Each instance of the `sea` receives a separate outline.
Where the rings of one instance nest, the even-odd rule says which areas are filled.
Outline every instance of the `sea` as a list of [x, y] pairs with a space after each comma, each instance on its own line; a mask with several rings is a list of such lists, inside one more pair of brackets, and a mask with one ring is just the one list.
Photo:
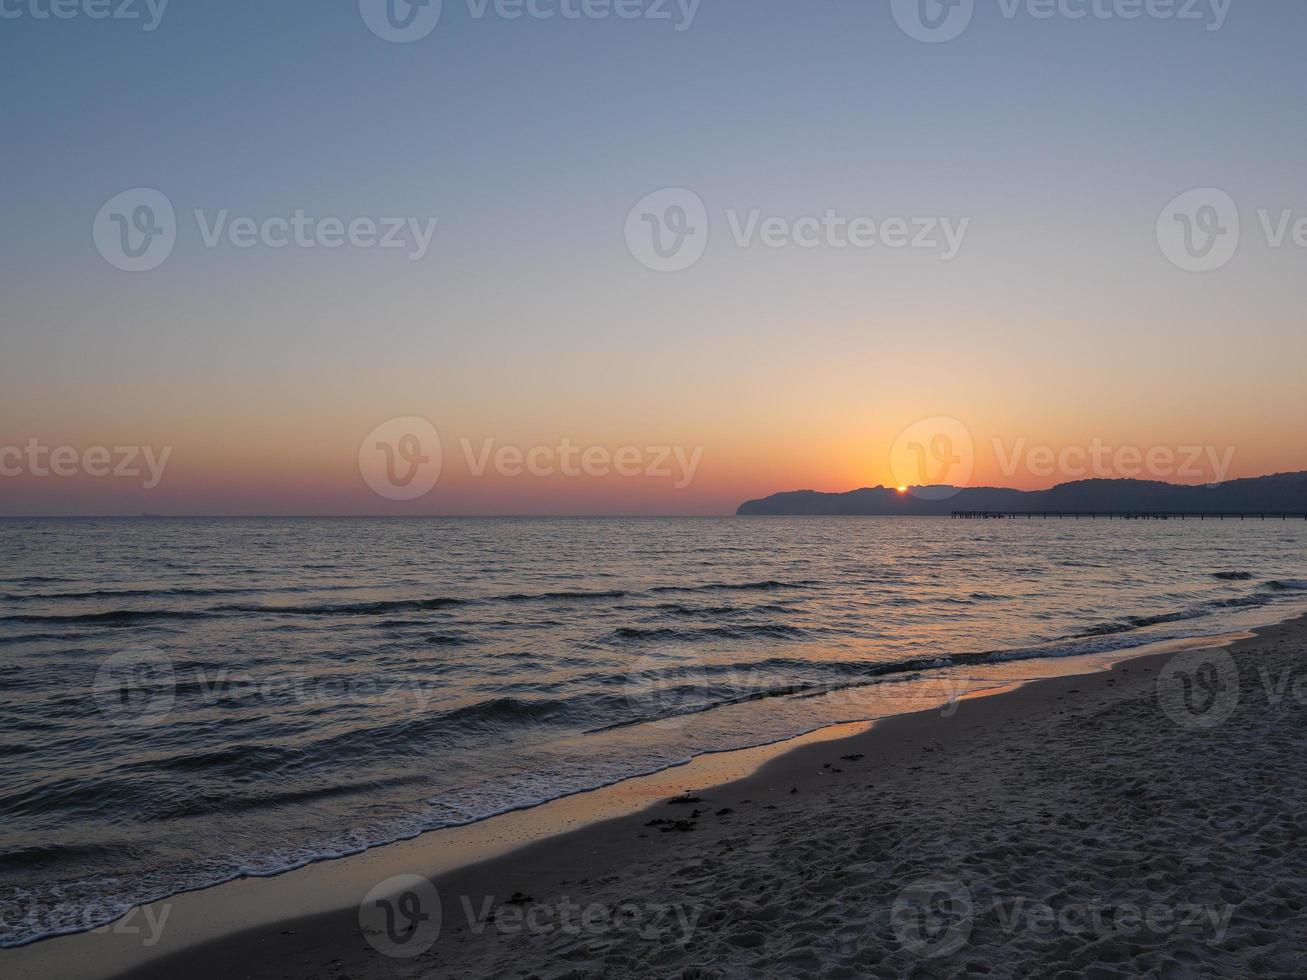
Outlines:
[[0, 945], [13, 946], [107, 924], [135, 905], [244, 876], [265, 876], [680, 765], [701, 754], [776, 742], [832, 724], [881, 717], [897, 692], [990, 663], [1031, 662], [1135, 647], [1164, 639], [1222, 633], [1307, 609], [1307, 521], [948, 520], [891, 518], [517, 519], [267, 519], [0, 520]]

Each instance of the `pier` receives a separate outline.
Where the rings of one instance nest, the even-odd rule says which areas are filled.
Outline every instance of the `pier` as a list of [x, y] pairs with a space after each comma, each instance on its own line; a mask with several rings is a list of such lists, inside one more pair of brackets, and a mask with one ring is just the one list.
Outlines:
[[1307, 512], [1220, 512], [1150, 511], [988, 511], [962, 510], [951, 512], [952, 519], [973, 520], [1037, 519], [1114, 520], [1221, 520], [1307, 520]]

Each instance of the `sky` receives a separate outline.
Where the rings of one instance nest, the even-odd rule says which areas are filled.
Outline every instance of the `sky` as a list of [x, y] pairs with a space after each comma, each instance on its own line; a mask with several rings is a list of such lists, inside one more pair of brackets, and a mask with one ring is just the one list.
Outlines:
[[1300, 74], [1307, 9], [1299, 0], [983, 0], [945, 8], [930, 0], [458, 0], [411, 8], [404, 0], [111, 0], [0, 1], [0, 112], [6, 172], [0, 192], [0, 514], [721, 514], [772, 491], [948, 483], [1036, 488], [1087, 476], [1139, 476], [1189, 484], [1306, 468], [1307, 114]]

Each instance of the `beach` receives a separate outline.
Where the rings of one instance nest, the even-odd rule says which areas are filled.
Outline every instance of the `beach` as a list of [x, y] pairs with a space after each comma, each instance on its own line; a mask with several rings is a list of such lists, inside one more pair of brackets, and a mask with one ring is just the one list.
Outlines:
[[[970, 522], [911, 518], [376, 520], [372, 518], [6, 522], [3, 545], [41, 536], [0, 579], [0, 644], [7, 695], [0, 740], [0, 953], [113, 925], [132, 908], [174, 905], [151, 956], [289, 915], [325, 912], [360, 900], [317, 867], [344, 863], [382, 881], [409, 840], [437, 841], [414, 859], [432, 874], [499, 853], [488, 829], [512, 826], [514, 846], [640, 809], [659, 798], [662, 779], [731, 782], [812, 733], [932, 708], [954, 697], [1064, 673], [1086, 673], [1153, 644], [1241, 632], [1307, 610], [1302, 564], [1307, 522], [1148, 522], [1123, 535], [1119, 521]], [[231, 901], [185, 915], [191, 896], [240, 883]], [[132, 966], [106, 935], [96, 936], [100, 972]], [[78, 565], [88, 537], [100, 542], [102, 562]], [[607, 786], [631, 797], [609, 807]], [[311, 907], [285, 892], [313, 894]]]
[[1268, 627], [1225, 646], [1203, 644], [1127, 659], [1095, 673], [1036, 681], [935, 709], [884, 720], [849, 738], [815, 741], [776, 756], [745, 778], [719, 785], [683, 781], [677, 798], [434, 876], [413, 850], [411, 873], [432, 880], [417, 887], [390, 876], [391, 895], [373, 888], [363, 907], [274, 922], [149, 961], [122, 975], [136, 979], [177, 977], [398, 977], [1121, 976], [1214, 977], [1303, 975], [1307, 930], [1301, 895], [1307, 860], [1301, 849], [1307, 714], [1302, 658], [1307, 617]]

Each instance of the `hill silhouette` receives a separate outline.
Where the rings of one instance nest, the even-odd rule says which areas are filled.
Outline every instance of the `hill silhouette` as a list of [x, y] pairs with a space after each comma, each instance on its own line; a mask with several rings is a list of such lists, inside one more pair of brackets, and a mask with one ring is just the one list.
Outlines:
[[1094, 512], [1307, 513], [1307, 471], [1233, 480], [1213, 486], [1195, 486], [1134, 479], [1091, 479], [1060, 484], [1043, 491], [1024, 491], [1006, 488], [913, 487], [906, 494], [883, 486], [836, 493], [803, 490], [779, 493], [743, 503], [736, 512], [740, 516], [947, 516], [954, 511]]

